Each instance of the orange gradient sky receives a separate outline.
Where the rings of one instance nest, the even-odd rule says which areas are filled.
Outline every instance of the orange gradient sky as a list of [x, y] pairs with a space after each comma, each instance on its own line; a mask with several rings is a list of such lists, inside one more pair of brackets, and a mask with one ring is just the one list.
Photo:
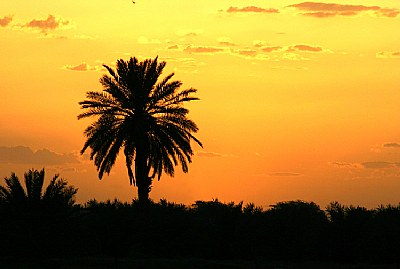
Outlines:
[[135, 56], [141, 59], [157, 56], [168, 63], [165, 74], [175, 72], [175, 78], [183, 81], [183, 88], [197, 87], [200, 100], [189, 105], [190, 117], [200, 126], [198, 136], [205, 148], [194, 147], [196, 153], [187, 175], [178, 171], [174, 178], [162, 177], [161, 181], [154, 183], [151, 197], [189, 204], [197, 200], [245, 201], [265, 206], [281, 201], [300, 199], [315, 202], [324, 207], [331, 201], [372, 207], [389, 203], [398, 204], [400, 197], [400, 1], [336, 1], [304, 2], [300, 1], [188, 0], [137, 0], [135, 5], [129, 0], [66, 1], [40, 0], [35, 1], [15, 0], [0, 3], [0, 92], [0, 176], [4, 178], [14, 171], [21, 177], [26, 169], [46, 167], [47, 180], [57, 172], [78, 188], [78, 203], [93, 198], [100, 200], [117, 198], [127, 202], [136, 196], [136, 189], [130, 186], [123, 160], [117, 163], [110, 175], [99, 181], [94, 165], [85, 157], [78, 154], [84, 142], [83, 131], [91, 120], [78, 121], [76, 117], [80, 112], [78, 102], [84, 99], [87, 90], [102, 90], [98, 80], [105, 71], [101, 64], [113, 65], [117, 59]]

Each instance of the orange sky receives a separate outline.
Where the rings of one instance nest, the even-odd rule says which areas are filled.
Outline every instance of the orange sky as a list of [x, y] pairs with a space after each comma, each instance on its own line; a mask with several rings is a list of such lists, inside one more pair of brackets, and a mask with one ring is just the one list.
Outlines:
[[400, 34], [400, 1], [357, 1], [335, 2], [269, 1], [161, 0], [132, 2], [128, 0], [64, 1], [40, 0], [36, 1], [14, 0], [0, 3], [0, 72], [1, 76], [0, 121], [0, 177], [6, 177], [13, 171], [22, 176], [27, 169], [46, 167], [47, 179], [57, 172], [78, 188], [78, 202], [84, 202], [91, 198], [102, 200], [115, 197], [127, 201], [136, 196], [136, 189], [130, 187], [123, 161], [117, 164], [110, 175], [99, 181], [93, 164], [78, 153], [84, 142], [83, 131], [90, 121], [75, 119], [80, 112], [78, 102], [84, 99], [87, 90], [102, 90], [98, 80], [105, 71], [101, 64], [113, 65], [117, 59], [135, 56], [141, 59], [158, 56], [167, 62], [166, 74], [175, 71], [176, 79], [183, 80], [183, 87], [196, 87], [201, 100], [190, 104], [190, 116], [201, 127], [197, 137], [204, 143], [204, 149], [195, 147], [196, 154], [187, 174], [179, 173], [172, 179], [165, 176], [154, 184], [151, 196], [155, 201], [161, 198], [189, 204], [196, 200], [218, 198], [223, 201], [250, 202], [265, 206], [281, 201], [299, 199], [316, 202], [323, 207], [334, 200], [347, 204], [355, 204], [371, 207], [400, 201]]

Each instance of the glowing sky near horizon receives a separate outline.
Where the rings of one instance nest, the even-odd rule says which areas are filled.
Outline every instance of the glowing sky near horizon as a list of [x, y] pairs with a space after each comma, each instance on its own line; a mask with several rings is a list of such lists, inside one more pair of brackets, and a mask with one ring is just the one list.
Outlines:
[[99, 181], [94, 165], [85, 157], [78, 154], [84, 142], [83, 131], [91, 120], [78, 121], [76, 117], [80, 112], [78, 102], [84, 99], [87, 90], [102, 90], [98, 80], [105, 71], [101, 64], [113, 65], [117, 59], [133, 56], [143, 59], [157, 56], [168, 63], [164, 75], [175, 71], [175, 79], [183, 81], [183, 88], [195, 87], [201, 100], [189, 104], [190, 116], [201, 129], [196, 136], [203, 142], [204, 148], [195, 147], [196, 154], [187, 174], [181, 174], [179, 166], [175, 178], [162, 177], [161, 181], [155, 182], [150, 196], [155, 200], [164, 199], [189, 204], [197, 200], [245, 201], [264, 206], [281, 201], [301, 199], [316, 202], [323, 206], [334, 200], [347, 204], [357, 204], [372, 207], [383, 204], [400, 202], [400, 34], [400, 1], [324, 1], [306, 2], [289, 0], [281, 1], [207, 0], [201, 1], [185, 0], [154, 1], [106, 0], [87, 1], [13, 0], [0, 3], [0, 78], [0, 176], [4, 178], [14, 171], [21, 177], [26, 169], [46, 167], [48, 181], [56, 172], [80, 189], [77, 198], [80, 203], [92, 198], [100, 200], [117, 198], [127, 202], [136, 196], [136, 189], [130, 187], [123, 161], [117, 163], [110, 175]]

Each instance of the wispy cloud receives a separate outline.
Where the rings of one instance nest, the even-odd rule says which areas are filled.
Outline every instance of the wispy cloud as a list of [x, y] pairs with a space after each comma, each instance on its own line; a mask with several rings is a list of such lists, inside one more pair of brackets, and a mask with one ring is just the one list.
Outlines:
[[171, 45], [166, 48], [169, 50], [178, 50], [179, 48], [179, 46], [175, 44], [176, 45]]
[[301, 11], [306, 11], [302, 15], [315, 17], [318, 18], [324, 18], [338, 16], [356, 16], [362, 12], [371, 11], [377, 16], [384, 17], [389, 17], [393, 18], [398, 16], [400, 14], [400, 10], [393, 8], [384, 8], [377, 6], [353, 5], [332, 3], [310, 2], [305, 2], [297, 4], [290, 5], [287, 7], [292, 7], [297, 9]]
[[202, 53], [211, 54], [221, 52], [225, 51], [224, 50], [223, 48], [210, 46], [196, 46], [188, 45], [184, 50], [185, 52], [192, 53]]
[[295, 51], [312, 52], [323, 52], [323, 50], [322, 48], [317, 46], [313, 46], [301, 44], [302, 45], [298, 45], [290, 46], [287, 51], [291, 52]]
[[13, 16], [6, 16], [2, 18], [0, 18], [0, 25], [1, 27], [5, 27], [9, 25], [9, 23], [13, 20]]
[[101, 69], [101, 67], [97, 66], [90, 66], [86, 63], [81, 63], [83, 64], [75, 65], [65, 65], [63, 68], [63, 69], [73, 71], [97, 71]]
[[228, 13], [279, 13], [279, 9], [269, 8], [268, 9], [255, 6], [248, 6], [241, 8], [231, 6], [225, 11]]
[[226, 155], [219, 153], [214, 152], [200, 151], [202, 152], [197, 152], [197, 154], [196, 155], [200, 157], [222, 157], [226, 156]]
[[261, 50], [264, 52], [270, 53], [271, 52], [278, 51], [282, 50], [282, 47], [280, 46], [270, 46], [266, 47], [262, 47]]
[[24, 27], [35, 29], [37, 29], [45, 33], [50, 30], [53, 30], [66, 26], [70, 23], [69, 21], [61, 18], [57, 18], [53, 15], [48, 15], [47, 19], [34, 19], [24, 25]]
[[376, 53], [376, 57], [379, 58], [383, 59], [394, 58], [400, 58], [400, 51], [393, 52], [383, 51], [381, 52]]
[[361, 165], [356, 163], [340, 162], [330, 162], [329, 164], [336, 167], [341, 168], [362, 168], [362, 166]]
[[369, 162], [364, 162], [360, 164], [365, 168], [370, 169], [381, 169], [388, 168], [399, 167], [400, 165], [400, 163], [395, 162], [377, 161], [373, 161]]
[[280, 57], [283, 59], [293, 61], [306, 61], [310, 59], [305, 57], [304, 57], [296, 53], [288, 52], [286, 53], [285, 53]]
[[79, 163], [79, 161], [75, 155], [71, 154], [62, 154], [51, 151], [47, 149], [42, 149], [34, 152], [31, 148], [23, 146], [9, 147], [0, 146], [0, 163], [21, 164], [30, 164], [51, 165], [70, 164]]
[[400, 163], [398, 162], [378, 161], [369, 161], [367, 162], [357, 163], [337, 162], [333, 162], [329, 163], [330, 165], [335, 166], [339, 168], [360, 169], [373, 169], [375, 170], [393, 168], [398, 168], [400, 167]]
[[252, 44], [254, 45], [252, 46], [259, 48], [265, 46], [266, 46], [266, 42], [262, 40], [253, 40]]
[[198, 151], [200, 152], [196, 152], [196, 155], [200, 157], [212, 158], [219, 157], [232, 157], [237, 158], [238, 156], [233, 154], [229, 154], [216, 152], [208, 151]]
[[257, 55], [258, 54], [257, 50], [249, 49], [240, 49], [235, 52], [238, 54], [244, 56], [248, 56], [253, 57]]
[[389, 142], [391, 143], [386, 143], [382, 146], [384, 147], [399, 148], [400, 146], [400, 144], [396, 142]]
[[203, 29], [181, 29], [177, 31], [176, 34], [177, 35], [181, 37], [196, 37], [201, 34], [203, 33]]
[[219, 39], [218, 37], [218, 41], [217, 39], [219, 45], [224, 46], [229, 46], [227, 47], [236, 46], [238, 45], [234, 43], [231, 38], [227, 37], [220, 37]]

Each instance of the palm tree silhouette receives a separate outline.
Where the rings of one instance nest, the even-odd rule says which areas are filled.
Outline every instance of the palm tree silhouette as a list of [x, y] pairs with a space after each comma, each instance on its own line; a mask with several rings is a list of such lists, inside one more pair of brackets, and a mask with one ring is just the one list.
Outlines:
[[68, 186], [68, 182], [57, 175], [55, 175], [42, 194], [45, 174], [44, 168], [40, 171], [31, 169], [24, 174], [25, 191], [19, 179], [14, 172], [9, 178], [5, 177], [5, 186], [0, 186], [0, 203], [9, 205], [18, 209], [28, 209], [37, 208], [42, 205], [54, 207], [65, 206], [72, 206], [75, 202], [75, 194], [77, 193], [77, 189], [72, 186]]
[[[87, 139], [81, 152], [82, 155], [90, 146], [91, 150], [90, 158], [97, 167], [99, 178], [103, 177], [104, 172], [109, 173], [115, 162], [119, 152], [123, 147], [130, 184], [138, 186], [138, 197], [140, 202], [146, 204], [149, 200], [149, 194], [154, 177], [157, 176], [159, 180], [163, 171], [170, 176], [174, 176], [174, 166], [181, 164], [183, 172], [188, 172], [188, 165], [193, 154], [190, 141], [194, 140], [198, 145], [202, 146], [201, 142], [191, 134], [198, 131], [197, 125], [191, 120], [187, 118], [188, 110], [182, 106], [186, 102], [199, 99], [192, 96], [198, 90], [191, 88], [180, 91], [181, 81], [170, 81], [174, 74], [169, 74], [159, 82], [157, 82], [167, 62], [158, 62], [158, 57], [139, 62], [137, 58], [131, 57], [129, 61], [117, 60], [116, 71], [104, 64], [110, 75], [105, 75], [99, 80], [103, 87], [103, 92], [87, 92], [87, 100], [80, 102], [81, 108], [86, 111], [79, 115], [78, 119], [94, 116], [98, 119], [84, 131]], [[133, 161], [135, 172], [132, 171]]]

